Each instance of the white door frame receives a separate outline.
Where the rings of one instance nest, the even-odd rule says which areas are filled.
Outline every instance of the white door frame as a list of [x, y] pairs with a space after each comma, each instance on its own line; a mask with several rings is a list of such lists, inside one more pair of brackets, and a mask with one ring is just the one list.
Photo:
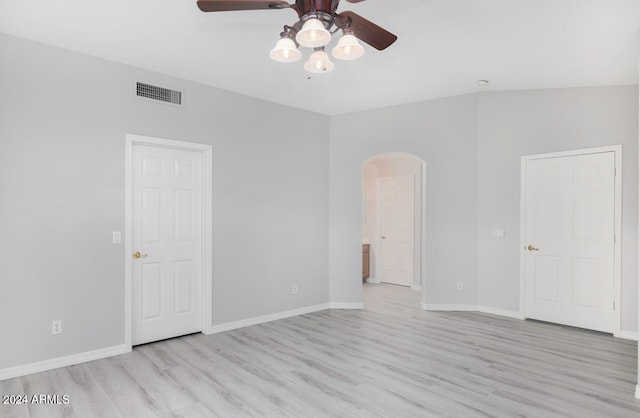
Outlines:
[[132, 345], [132, 214], [132, 150], [134, 145], [143, 145], [198, 152], [203, 155], [203, 226], [204, 230], [202, 248], [203, 252], [202, 261], [203, 282], [202, 303], [202, 332], [206, 334], [212, 333], [212, 290], [213, 286], [212, 269], [212, 145], [194, 143], [130, 134], [126, 134], [125, 143], [125, 231], [124, 235], [125, 265], [125, 313], [124, 317], [125, 345], [130, 352]]
[[532, 160], [576, 156], [599, 153], [614, 152], [615, 167], [614, 190], [614, 232], [615, 236], [614, 245], [614, 285], [613, 292], [614, 298], [613, 333], [614, 337], [621, 337], [621, 232], [622, 206], [622, 145], [609, 146], [576, 150], [524, 156], [521, 157], [521, 188], [520, 211], [520, 317], [525, 320], [525, 305], [526, 301], [525, 290], [525, 254], [524, 249], [526, 245], [525, 238], [525, 199], [526, 177], [526, 162]]
[[[420, 236], [418, 240], [414, 239], [414, 243], [417, 243], [420, 247], [418, 251], [419, 255], [417, 266], [414, 266], [414, 283], [412, 289], [422, 291], [421, 304], [425, 304], [426, 294], [426, 239], [427, 235], [426, 230], [426, 223], [427, 219], [426, 210], [426, 176], [427, 168], [424, 160], [412, 154], [403, 152], [385, 152], [375, 155], [363, 161], [360, 168], [361, 178], [361, 194], [364, 189], [364, 183], [363, 168], [365, 164], [374, 162], [388, 158], [407, 157], [412, 159], [420, 164], [421, 190], [417, 190], [414, 183], [414, 202], [418, 198], [420, 202], [420, 213], [421, 227], [419, 232]], [[365, 202], [363, 198], [362, 203], [362, 212], [363, 220], [366, 212]], [[381, 283], [377, 278], [372, 278], [371, 283]], [[377, 262], [376, 263], [376, 276], [379, 272]], [[415, 196], [419, 192], [421, 196]], [[417, 278], [418, 285], [415, 284]], [[415, 213], [414, 215], [414, 223], [415, 221]], [[363, 224], [361, 219], [361, 225]]]

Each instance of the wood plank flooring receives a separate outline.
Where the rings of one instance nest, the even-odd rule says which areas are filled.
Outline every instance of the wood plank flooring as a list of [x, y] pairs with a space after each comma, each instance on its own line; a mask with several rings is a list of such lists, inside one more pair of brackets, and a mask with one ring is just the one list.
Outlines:
[[640, 401], [634, 399], [637, 371], [635, 342], [618, 339], [600, 333], [532, 321], [522, 321], [477, 313], [425, 312], [419, 309], [419, 293], [397, 285], [364, 285], [364, 311], [329, 310], [209, 336], [197, 334], [137, 347], [128, 354], [0, 382], [0, 394], [28, 395], [39, 394], [69, 395], [68, 405], [0, 405], [0, 417], [409, 417], [640, 417]]

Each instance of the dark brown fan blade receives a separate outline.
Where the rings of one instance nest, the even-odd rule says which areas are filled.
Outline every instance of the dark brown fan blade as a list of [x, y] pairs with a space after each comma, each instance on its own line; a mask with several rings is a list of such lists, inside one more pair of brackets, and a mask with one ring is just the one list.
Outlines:
[[341, 28], [348, 25], [353, 31], [355, 36], [360, 40], [379, 50], [384, 50], [397, 40], [397, 36], [368, 20], [353, 12], [349, 11], [345, 11], [336, 16], [336, 25]]
[[290, 6], [287, 1], [275, 0], [198, 0], [197, 4], [200, 10], [204, 12], [232, 11], [241, 10], [252, 10], [275, 9], [289, 8]]
[[347, 2], [352, 3], [358, 3], [366, 0], [346, 0]]

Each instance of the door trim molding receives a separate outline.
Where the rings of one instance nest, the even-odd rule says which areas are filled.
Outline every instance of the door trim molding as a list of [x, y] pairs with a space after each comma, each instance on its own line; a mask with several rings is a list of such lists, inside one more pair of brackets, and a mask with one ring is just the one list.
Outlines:
[[521, 160], [520, 213], [520, 315], [525, 319], [525, 288], [524, 253], [523, 249], [525, 245], [525, 208], [526, 162], [531, 160], [555, 158], [612, 152], [614, 153], [615, 174], [614, 183], [614, 232], [615, 236], [614, 249], [614, 287], [613, 291], [615, 306], [613, 318], [613, 336], [622, 338], [621, 331], [621, 245], [622, 230], [621, 226], [622, 214], [622, 145], [607, 146], [550, 153], [522, 156]]
[[212, 145], [195, 143], [131, 134], [125, 134], [125, 222], [124, 245], [125, 273], [124, 339], [126, 347], [131, 351], [132, 343], [132, 264], [130, 255], [132, 250], [132, 150], [134, 145], [144, 145], [196, 152], [202, 153], [203, 159], [203, 257], [202, 328], [203, 334], [209, 334], [213, 328], [212, 311], [213, 307], [212, 244]]

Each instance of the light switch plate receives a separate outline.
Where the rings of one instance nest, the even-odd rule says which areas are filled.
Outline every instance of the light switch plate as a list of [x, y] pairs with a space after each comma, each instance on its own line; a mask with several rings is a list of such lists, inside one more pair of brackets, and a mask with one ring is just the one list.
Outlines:
[[121, 232], [119, 231], [113, 231], [112, 236], [112, 240], [113, 244], [120, 244], [121, 242]]
[[498, 238], [504, 238], [505, 234], [505, 232], [504, 228], [494, 228], [492, 231], [492, 236]]

